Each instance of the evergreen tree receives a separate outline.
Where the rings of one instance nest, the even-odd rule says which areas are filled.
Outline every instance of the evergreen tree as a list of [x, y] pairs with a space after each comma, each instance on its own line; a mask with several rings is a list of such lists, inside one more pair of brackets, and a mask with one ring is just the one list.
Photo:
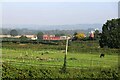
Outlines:
[[116, 19], [109, 20], [103, 25], [102, 29], [102, 33], [100, 38], [100, 42], [99, 40], [100, 43], [101, 48], [102, 47], [107, 46], [110, 48], [120, 48], [120, 18]]

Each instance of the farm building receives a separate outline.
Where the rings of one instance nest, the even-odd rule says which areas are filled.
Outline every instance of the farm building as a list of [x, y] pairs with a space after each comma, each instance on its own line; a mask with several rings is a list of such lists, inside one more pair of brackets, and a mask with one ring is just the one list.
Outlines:
[[12, 36], [10, 35], [0, 35], [0, 38], [10, 38]]
[[94, 31], [91, 31], [90, 33], [90, 37], [93, 38], [94, 38]]
[[[66, 40], [67, 38], [67, 36], [61, 36], [49, 35], [43, 35], [43, 40]], [[12, 37], [14, 36], [8, 35], [0, 35], [0, 38], [20, 38], [21, 36], [25, 36], [30, 39], [35, 40], [37, 40], [37, 35], [19, 35]]]
[[67, 38], [67, 36], [61, 36], [49, 35], [43, 35], [43, 40], [66, 40]]
[[43, 40], [60, 40], [60, 37], [56, 37], [55, 35], [43, 35]]
[[[13, 37], [14, 36], [8, 35], [0, 35], [0, 38], [20, 38], [22, 35], [18, 35]], [[36, 40], [37, 38], [37, 36], [35, 35], [24, 35], [22, 36], [27, 36], [25, 37], [29, 38], [33, 40]]]
[[67, 36], [60, 36], [61, 41], [62, 40], [66, 40], [67, 38]]
[[26, 36], [28, 38], [33, 39], [31, 40], [36, 40], [37, 39], [37, 35], [23, 35]]

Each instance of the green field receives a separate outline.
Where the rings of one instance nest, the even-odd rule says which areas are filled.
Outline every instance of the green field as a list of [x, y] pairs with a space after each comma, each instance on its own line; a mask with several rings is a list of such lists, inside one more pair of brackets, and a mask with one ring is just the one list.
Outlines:
[[[76, 45], [76, 46], [78, 49], [78, 51], [68, 50], [67, 59], [67, 73], [62, 73], [60, 72], [63, 65], [65, 52], [64, 53], [65, 46], [63, 45], [52, 45], [34, 44], [26, 44], [8, 43], [3, 43], [2, 48], [2, 53], [3, 71], [3, 78], [53, 78], [51, 79], [60, 78], [92, 78], [114, 78], [118, 77], [118, 55], [119, 51], [115, 50], [110, 51], [112, 50], [107, 49], [104, 58], [100, 58], [100, 51], [104, 53], [103, 49], [94, 48], [99, 46], [97, 45], [96, 45], [92, 47], [82, 47], [84, 49], [79, 49], [82, 48], [78, 46], [81, 46], [81, 45]], [[33, 76], [31, 77], [27, 74], [31, 74]], [[82, 46], [86, 46], [86, 44], [81, 44], [83, 45]], [[75, 46], [74, 44], [72, 47]], [[71, 48], [70, 46], [69, 48]], [[86, 48], [86, 52], [85, 50]], [[21, 75], [20, 73], [21, 71]], [[96, 50], [93, 50], [94, 49]], [[80, 50], [82, 51], [79, 51]]]

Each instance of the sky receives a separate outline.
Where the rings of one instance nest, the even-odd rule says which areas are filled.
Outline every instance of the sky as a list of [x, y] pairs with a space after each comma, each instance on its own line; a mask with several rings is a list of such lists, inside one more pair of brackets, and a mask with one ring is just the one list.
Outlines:
[[120, 0], [1, 0], [0, 2], [118, 2]]
[[[118, 3], [116, 2], [5, 2], [3, 3], [2, 4], [2, 24], [29, 24], [46, 25], [55, 25], [78, 24], [95, 24], [97, 23], [102, 24], [106, 22], [106, 21], [110, 19], [117, 18], [118, 16]], [[6, 1], [8, 0], [4, 0]]]
[[120, 1], [118, 4], [118, 16], [120, 19]]

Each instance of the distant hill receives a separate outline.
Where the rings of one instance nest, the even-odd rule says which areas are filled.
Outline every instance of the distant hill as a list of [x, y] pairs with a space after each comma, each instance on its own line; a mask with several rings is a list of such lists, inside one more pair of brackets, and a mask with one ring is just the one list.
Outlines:
[[16, 24], [18, 25], [14, 24], [5, 24], [1, 27], [5, 28], [9, 28], [14, 29], [12, 28], [23, 29], [24, 28], [32, 30], [78, 30], [76, 29], [87, 30], [89, 28], [95, 28], [93, 29], [97, 28], [101, 30], [102, 26], [102, 24], [81, 24], [67, 25], [36, 25], [32, 24], [28, 25], [20, 25]]
[[101, 31], [102, 25], [100, 24], [83, 24], [69, 25], [42, 25], [44, 26], [40, 25], [10, 25], [6, 24], [8, 25], [3, 25], [1, 31], [2, 29], [2, 33], [0, 33], [1, 34], [10, 34], [10, 30], [13, 29], [15, 29], [19, 32], [17, 33], [21, 35], [26, 34], [37, 34], [39, 32], [43, 32], [45, 34], [59, 34], [72, 35], [76, 32], [81, 32], [87, 34], [85, 35], [89, 35], [89, 33], [91, 30], [95, 30], [96, 28], [99, 29], [100, 33]]

